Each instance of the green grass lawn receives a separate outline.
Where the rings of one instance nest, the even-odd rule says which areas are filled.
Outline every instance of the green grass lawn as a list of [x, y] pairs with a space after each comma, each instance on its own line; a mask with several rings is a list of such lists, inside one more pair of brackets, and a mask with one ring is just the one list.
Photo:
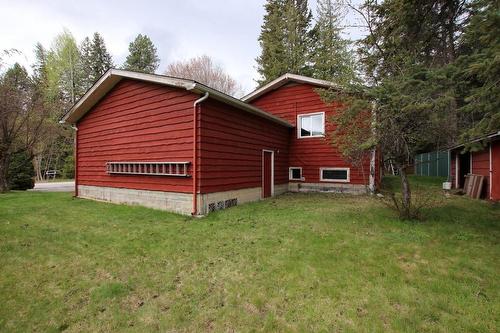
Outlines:
[[[454, 196], [425, 211], [426, 222], [401, 222], [395, 218], [395, 214], [374, 198], [320, 194], [288, 194], [269, 200], [228, 209], [198, 220], [144, 208], [121, 206], [73, 198], [67, 193], [18, 193], [0, 194], [0, 332], [124, 332], [243, 331], [358, 332], [499, 332], [500, 294], [500, 208], [490, 203]], [[428, 181], [421, 181], [439, 196], [439, 185]]]

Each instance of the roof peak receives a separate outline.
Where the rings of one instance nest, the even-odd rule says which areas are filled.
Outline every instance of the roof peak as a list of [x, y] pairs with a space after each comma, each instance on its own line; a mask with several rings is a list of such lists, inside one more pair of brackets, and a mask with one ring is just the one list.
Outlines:
[[260, 96], [265, 94], [270, 91], [277, 89], [282, 86], [289, 82], [296, 82], [309, 84], [326, 88], [334, 88], [339, 89], [338, 85], [331, 81], [323, 80], [292, 73], [285, 73], [279, 77], [260, 87], [243, 97], [241, 101], [248, 102]]
[[288, 127], [293, 127], [290, 123], [278, 117], [257, 108], [238, 99], [193, 80], [156, 74], [151, 74], [111, 68], [103, 74], [95, 84], [85, 93], [83, 97], [74, 104], [62, 118], [60, 122], [74, 124], [83, 116], [122, 79], [131, 79], [179, 88], [196, 93], [209, 93], [211, 98], [251, 113]]

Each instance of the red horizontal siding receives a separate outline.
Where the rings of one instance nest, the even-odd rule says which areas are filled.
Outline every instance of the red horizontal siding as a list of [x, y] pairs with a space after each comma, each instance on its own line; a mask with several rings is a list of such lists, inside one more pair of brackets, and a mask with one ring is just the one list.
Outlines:
[[77, 185], [86, 185], [148, 190], [171, 191], [188, 193], [192, 192], [192, 178], [136, 175], [108, 175], [105, 169], [106, 162], [133, 161], [185, 161], [192, 162], [193, 135], [192, 130], [192, 104], [199, 96], [184, 90], [171, 88], [155, 84], [132, 80], [124, 80], [119, 83], [79, 121], [77, 135]]
[[472, 174], [482, 175], [485, 176], [485, 180], [483, 184], [482, 198], [489, 198], [489, 176], [490, 178], [489, 171], [489, 146], [481, 151], [472, 153]]
[[275, 184], [283, 184], [288, 182], [288, 145], [289, 129], [283, 126], [210, 99], [202, 103], [199, 126], [199, 183], [199, 192], [208, 193], [256, 187], [261, 187], [262, 181], [262, 149], [275, 150]]
[[[370, 158], [367, 158], [362, 167], [354, 167], [344, 159], [339, 151], [331, 144], [331, 137], [319, 138], [297, 138], [297, 133], [295, 128], [290, 134], [289, 163], [289, 167], [302, 167], [304, 180], [306, 182], [311, 182], [315, 183], [320, 182], [320, 176], [319, 172], [321, 167], [350, 167], [350, 183], [355, 184], [368, 184], [369, 180], [370, 164]], [[326, 132], [331, 133], [335, 126], [331, 122], [331, 118], [339, 104], [326, 105], [320, 98], [313, 85], [305, 84], [289, 84], [263, 95], [251, 102], [255, 106], [284, 119], [296, 126], [298, 115], [303, 114], [321, 112], [325, 112]], [[377, 168], [377, 173], [376, 178], [379, 179], [379, 169]]]
[[496, 201], [500, 201], [500, 141], [496, 141], [491, 143], [491, 152], [492, 174], [491, 195], [491, 199]]

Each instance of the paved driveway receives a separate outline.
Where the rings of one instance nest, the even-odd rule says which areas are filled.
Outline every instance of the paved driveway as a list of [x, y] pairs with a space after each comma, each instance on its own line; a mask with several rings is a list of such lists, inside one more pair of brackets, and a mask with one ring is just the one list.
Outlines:
[[31, 190], [34, 191], [57, 192], [70, 192], [74, 191], [74, 188], [75, 184], [72, 180], [72, 182], [58, 182], [40, 183], [36, 183], [34, 188]]

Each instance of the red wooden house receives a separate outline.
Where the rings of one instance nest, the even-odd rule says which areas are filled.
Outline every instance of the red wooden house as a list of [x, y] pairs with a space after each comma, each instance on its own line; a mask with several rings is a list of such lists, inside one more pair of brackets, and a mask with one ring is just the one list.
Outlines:
[[455, 146], [450, 149], [451, 170], [450, 170], [453, 187], [458, 189], [463, 188], [465, 181], [465, 176], [469, 174], [483, 175], [485, 180], [481, 197], [496, 201], [500, 201], [500, 131], [476, 140], [477, 142], [481, 141], [486, 144], [484, 149], [474, 152], [463, 152], [464, 144]]
[[122, 203], [135, 204], [187, 214], [198, 215], [290, 191], [322, 191], [363, 192], [368, 185], [373, 190], [380, 179], [374, 151], [362, 168], [355, 168], [343, 160], [328, 138], [329, 118], [335, 107], [325, 105], [314, 90], [319, 87], [331, 87], [333, 83], [287, 74], [239, 100], [194, 81], [164, 76], [111, 69], [63, 116], [62, 122], [73, 124], [76, 131], [75, 148], [76, 162], [75, 195], [79, 197]]

